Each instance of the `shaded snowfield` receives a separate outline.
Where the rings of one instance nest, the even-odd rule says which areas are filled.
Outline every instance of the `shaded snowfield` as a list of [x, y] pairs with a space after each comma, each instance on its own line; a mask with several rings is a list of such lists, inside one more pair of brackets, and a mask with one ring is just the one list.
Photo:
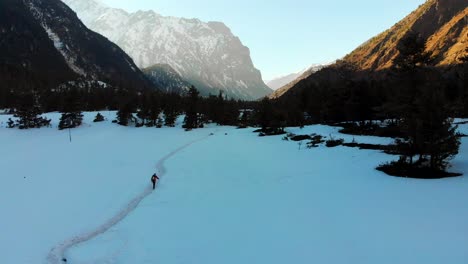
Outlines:
[[[125, 218], [137, 208], [143, 199], [144, 199], [154, 192], [152, 186], [147, 186], [135, 197], [124, 206], [113, 216], [109, 218], [106, 222], [101, 225], [96, 227], [94, 230], [79, 234], [61, 243], [53, 248], [49, 253], [47, 260], [52, 264], [58, 263], [63, 263], [66, 259], [65, 255], [68, 250], [73, 247], [86, 242], [106, 232]], [[209, 136], [204, 137], [185, 144], [169, 153], [158, 161], [156, 166], [156, 170], [158, 173], [159, 178], [164, 177], [167, 171], [165, 166], [165, 162], [184, 149], [189, 147], [199, 141], [203, 140]]]
[[[59, 114], [48, 114], [54, 121], [54, 128], [36, 129], [25, 131], [16, 130], [0, 128], [0, 163], [2, 184], [0, 184], [0, 231], [0, 263], [44, 263], [51, 248], [81, 233], [89, 232], [104, 223], [112, 216], [118, 213], [132, 199], [140, 194], [150, 183], [149, 178], [155, 170], [157, 161], [178, 147], [208, 134], [208, 130], [185, 134], [182, 129], [142, 129], [138, 131], [131, 128], [120, 127], [109, 122], [95, 124], [91, 122], [96, 113], [90, 113], [85, 115], [85, 124], [80, 128], [72, 130], [72, 141], [70, 145], [68, 131], [58, 131], [56, 127]], [[6, 121], [8, 116], [0, 116], [1, 123]], [[102, 113], [112, 118], [113, 113]]]
[[[50, 129], [23, 131], [0, 129], [0, 167], [4, 173], [0, 187], [0, 228], [6, 230], [0, 237], [0, 263], [44, 263], [50, 249], [65, 240], [99, 226], [147, 187], [157, 160], [182, 145], [213, 132], [214, 135], [183, 150], [165, 162], [166, 172], [155, 192], [145, 199], [129, 216], [105, 233], [68, 251], [69, 263], [339, 263], [466, 263], [468, 259], [468, 205], [468, 183], [466, 177], [428, 181], [388, 177], [374, 169], [378, 164], [395, 158], [378, 152], [345, 148], [299, 149], [296, 143], [282, 141], [280, 137], [258, 138], [251, 129], [239, 130], [227, 127], [216, 127], [187, 132], [180, 129], [147, 129], [123, 128], [107, 122], [73, 130], [73, 144], [68, 143], [68, 133]], [[352, 136], [338, 135], [336, 127], [315, 126], [302, 129], [290, 129], [297, 134], [318, 133], [352, 140]], [[454, 161], [453, 171], [468, 173], [468, 140], [464, 137], [460, 155]], [[389, 138], [356, 137], [356, 141], [364, 143], [389, 143]], [[459, 129], [467, 132], [468, 126], [464, 125]], [[95, 114], [86, 114], [88, 119]]]

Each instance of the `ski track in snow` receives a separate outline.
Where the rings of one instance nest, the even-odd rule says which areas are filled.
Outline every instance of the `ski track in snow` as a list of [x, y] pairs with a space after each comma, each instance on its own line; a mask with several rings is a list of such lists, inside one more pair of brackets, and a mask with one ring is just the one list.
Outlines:
[[[133, 211], [136, 209], [141, 201], [152, 193], [152, 188], [149, 184], [148, 187], [144, 189], [142, 193], [133, 199], [120, 211], [106, 222], [92, 231], [78, 235], [63, 242], [51, 249], [47, 258], [49, 264], [54, 264], [69, 263], [63, 259], [66, 259], [65, 254], [67, 250], [77, 245], [90, 240], [106, 232], [126, 217]], [[166, 161], [179, 152], [193, 144], [208, 138], [209, 136], [208, 136], [192, 141], [174, 150], [159, 160], [156, 165], [156, 169], [159, 173], [157, 174], [161, 177], [165, 175], [167, 171], [164, 165], [165, 161]]]

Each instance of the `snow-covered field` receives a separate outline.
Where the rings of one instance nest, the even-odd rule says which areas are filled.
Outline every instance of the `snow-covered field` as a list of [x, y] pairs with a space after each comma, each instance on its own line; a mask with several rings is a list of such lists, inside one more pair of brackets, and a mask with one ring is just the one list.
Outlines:
[[[72, 238], [95, 230], [126, 207], [129, 201], [147, 191], [150, 185], [149, 179], [159, 160], [174, 150], [190, 142], [198, 141], [171, 156], [164, 164], [166, 171], [156, 190], [143, 200], [127, 217], [104, 233], [67, 251], [68, 263], [159, 263], [164, 264], [187, 263], [195, 264], [284, 263], [374, 264], [417, 263], [468, 263], [468, 181], [466, 177], [438, 180], [418, 180], [389, 177], [374, 169], [377, 165], [396, 158], [379, 152], [342, 147], [334, 148], [299, 149], [296, 143], [281, 140], [281, 136], [260, 138], [249, 129], [239, 130], [229, 127], [210, 127], [190, 132], [177, 128], [124, 128], [109, 122], [91, 123], [95, 113], [86, 113], [83, 127], [72, 130], [72, 143], [67, 131], [58, 131], [55, 127], [23, 131], [4, 128], [8, 116], [0, 116], [0, 241], [0, 263], [11, 264], [47, 263], [47, 257], [51, 249]], [[294, 128], [288, 130], [298, 134], [318, 133], [352, 140], [352, 136], [339, 135], [336, 127], [312, 126], [302, 130]], [[453, 162], [452, 171], [468, 173], [468, 138], [463, 138], [461, 152]], [[391, 139], [367, 137], [354, 137], [360, 143], [390, 143]], [[48, 114], [56, 126], [59, 114]], [[468, 124], [459, 128], [468, 135]], [[114, 113], [106, 113], [110, 120]]]

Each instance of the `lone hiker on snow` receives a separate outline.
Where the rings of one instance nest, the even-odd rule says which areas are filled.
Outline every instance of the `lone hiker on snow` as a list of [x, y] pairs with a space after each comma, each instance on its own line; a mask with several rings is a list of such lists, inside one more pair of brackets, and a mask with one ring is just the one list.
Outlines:
[[153, 185], [153, 190], [155, 189], [156, 181], [160, 179], [159, 178], [156, 174], [157, 173], [154, 173], [151, 178], [151, 181]]

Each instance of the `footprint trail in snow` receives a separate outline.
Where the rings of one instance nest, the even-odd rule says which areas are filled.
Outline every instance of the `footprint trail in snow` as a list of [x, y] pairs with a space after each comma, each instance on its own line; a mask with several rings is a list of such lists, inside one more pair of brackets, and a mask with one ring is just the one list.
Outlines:
[[[136, 209], [142, 200], [152, 193], [152, 187], [148, 185], [138, 196], [134, 198], [122, 209], [115, 215], [106, 222], [98, 227], [94, 230], [73, 237], [52, 248], [47, 257], [48, 263], [55, 264], [67, 263], [65, 253], [72, 247], [90, 240], [104, 233], [117, 224], [127, 216], [134, 210]], [[206, 136], [204, 137], [190, 142], [174, 150], [162, 158], [157, 163], [156, 168], [161, 177], [165, 175], [167, 171], [164, 164], [167, 160], [179, 152], [195, 143], [204, 140], [210, 136]]]

